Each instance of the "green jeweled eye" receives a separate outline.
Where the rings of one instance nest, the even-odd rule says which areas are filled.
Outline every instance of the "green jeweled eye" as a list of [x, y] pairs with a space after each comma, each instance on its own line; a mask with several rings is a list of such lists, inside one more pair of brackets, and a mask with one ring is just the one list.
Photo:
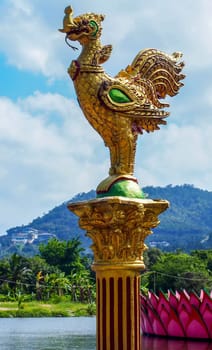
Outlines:
[[89, 22], [90, 26], [94, 29], [94, 33], [93, 31], [92, 36], [96, 36], [96, 35], [98, 31], [98, 24], [93, 20], [92, 20]]
[[112, 100], [113, 101], [117, 103], [128, 103], [133, 101], [122, 91], [116, 88], [112, 88], [111, 90], [110, 88], [109, 95]]

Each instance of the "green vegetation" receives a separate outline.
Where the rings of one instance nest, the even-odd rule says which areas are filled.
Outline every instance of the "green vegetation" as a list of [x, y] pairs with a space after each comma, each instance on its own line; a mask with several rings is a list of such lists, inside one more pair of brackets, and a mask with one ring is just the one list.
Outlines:
[[[39, 255], [29, 257], [13, 254], [9, 257], [0, 260], [0, 317], [40, 317], [61, 316], [65, 317], [70, 316], [95, 315], [96, 311], [95, 301], [96, 297], [95, 292], [95, 277], [91, 269], [91, 257], [84, 255], [84, 251], [78, 239], [75, 238], [69, 241], [60, 241], [54, 238], [45, 245], [41, 244], [39, 248]], [[212, 286], [212, 249], [208, 250], [195, 250], [188, 254], [180, 250], [173, 252], [163, 252], [156, 248], [151, 248], [145, 252], [145, 257], [146, 271], [142, 274], [141, 285], [142, 290], [147, 292], [149, 288], [157, 293], [160, 289], [167, 293], [167, 289], [194, 291], [198, 293], [201, 288], [211, 292]]]
[[147, 270], [145, 272], [142, 277], [142, 289], [150, 289], [157, 293], [161, 290], [165, 292], [169, 289], [174, 290], [172, 291], [185, 289], [189, 292], [192, 291], [199, 293], [202, 288], [209, 292], [212, 290], [212, 249], [208, 250], [196, 250], [188, 254], [179, 250], [173, 253], [169, 252], [164, 253], [155, 247], [145, 252], [145, 261]]
[[[178, 249], [180, 249], [186, 252], [190, 252], [193, 250], [210, 249], [212, 246], [212, 192], [207, 191], [195, 188], [191, 185], [175, 186], [169, 185], [165, 187], [145, 187], [143, 191], [147, 193], [149, 198], [160, 198], [168, 200], [170, 203], [170, 208], [165, 211], [160, 217], [160, 224], [154, 231], [154, 235], [148, 237], [147, 243], [156, 242], [156, 246], [164, 251], [172, 252]], [[167, 242], [169, 245], [163, 245], [163, 242]]]
[[82, 316], [90, 316], [95, 315], [95, 307], [91, 304], [80, 303], [74, 302], [70, 302], [67, 297], [59, 300], [55, 304], [53, 299], [47, 302], [29, 301], [25, 301], [24, 296], [21, 305], [18, 301], [10, 302], [0, 302], [0, 317], [59, 317]]
[[33, 316], [59, 316], [82, 315], [90, 315], [95, 314], [95, 277], [90, 267], [91, 263], [89, 256], [83, 255], [83, 250], [78, 239], [74, 239], [70, 241], [60, 241], [54, 238], [45, 245], [43, 243], [39, 248], [40, 254], [33, 257], [25, 257], [20, 255], [14, 254], [7, 258], [0, 260], [0, 316], [16, 316], [20, 317]]

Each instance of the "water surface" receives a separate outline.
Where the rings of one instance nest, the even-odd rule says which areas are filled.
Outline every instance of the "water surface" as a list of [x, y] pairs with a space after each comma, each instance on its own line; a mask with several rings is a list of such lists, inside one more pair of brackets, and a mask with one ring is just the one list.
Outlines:
[[[96, 321], [95, 317], [71, 317], [69, 318], [0, 318], [0, 350], [96, 350], [96, 338], [95, 334], [96, 330]], [[168, 339], [142, 336], [142, 350], [212, 350], [212, 342], [203, 342]]]
[[95, 336], [95, 326], [96, 322], [95, 318], [87, 318], [82, 317], [78, 318], [4, 318], [0, 318], [0, 350], [71, 350], [95, 350], [96, 339]]

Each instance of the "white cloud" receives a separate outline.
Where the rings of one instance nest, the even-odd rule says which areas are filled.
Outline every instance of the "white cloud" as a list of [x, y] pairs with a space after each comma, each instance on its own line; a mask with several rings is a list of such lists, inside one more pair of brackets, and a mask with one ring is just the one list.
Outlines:
[[[102, 178], [107, 176], [107, 167], [104, 160], [99, 162], [96, 150], [104, 147], [101, 140], [87, 124], [75, 103], [58, 94], [48, 94], [44, 95], [37, 93], [15, 103], [5, 98], [0, 98], [0, 161], [1, 165], [0, 176], [0, 191], [1, 195], [0, 210], [6, 214], [1, 217], [1, 225], [5, 228], [24, 223], [22, 218], [27, 223], [36, 216], [78, 193], [95, 187]], [[58, 122], [53, 122], [56, 114], [61, 118], [61, 123], [58, 127]], [[9, 210], [9, 203], [16, 203], [16, 205], [11, 205]], [[99, 157], [105, 153], [100, 151]]]
[[[152, 46], [169, 51], [183, 50], [189, 69], [201, 69], [212, 65], [211, 59], [212, 49], [211, 43], [212, 31], [211, 17], [212, 5], [211, 0], [191, 0], [174, 2], [154, 0], [150, 2], [136, 0], [131, 2], [121, 0], [99, 3], [99, 0], [93, 0], [92, 4], [84, 0], [80, 2], [73, 0], [72, 5], [76, 14], [92, 11], [106, 13], [106, 19], [104, 23], [103, 40], [109, 42], [115, 46], [116, 57], [122, 57], [122, 59], [116, 58], [120, 68], [123, 61], [126, 65], [141, 48]], [[64, 7], [68, 5], [65, 1], [57, 2], [48, 0], [44, 1], [38, 0], [34, 3], [26, 1], [5, 0], [0, 13], [0, 30], [1, 50], [6, 56], [9, 63], [21, 69], [40, 73], [50, 78], [56, 78], [63, 77], [66, 73], [66, 68], [70, 60], [77, 55], [64, 46], [63, 35], [57, 31], [57, 27], [61, 27]]]
[[[205, 94], [205, 101], [203, 101], [203, 103], [208, 104], [209, 104], [210, 108], [212, 107], [212, 85], [211, 83], [211, 87], [209, 87]], [[210, 117], [212, 118], [212, 117], [211, 115]], [[211, 114], [212, 115], [212, 111]]]
[[30, 15], [32, 12], [32, 5], [26, 0], [19, 0], [18, 2], [15, 0], [10, 0], [7, 2], [11, 4], [11, 8], [14, 8], [12, 9], [19, 12], [20, 11], [26, 14]]
[[188, 183], [193, 184], [198, 187], [210, 190], [212, 189], [211, 179], [212, 167], [211, 161], [212, 147], [212, 141], [211, 137], [212, 129], [212, 125], [202, 122], [201, 125], [185, 125], [180, 127], [176, 125], [172, 124], [165, 127], [159, 132], [141, 137], [137, 158], [138, 167], [137, 172], [139, 179], [140, 177], [143, 185], [157, 185], [178, 184]]
[[[211, 0], [179, 0], [175, 2], [167, 0], [153, 0], [148, 2], [135, 0], [130, 2], [121, 0], [114, 2], [110, 1], [100, 2], [97, 0], [89, 3], [85, 0], [80, 2], [73, 0], [72, 4], [76, 14], [84, 13], [84, 11], [94, 11], [106, 14], [106, 18], [103, 24], [103, 35], [104, 41], [113, 44], [114, 48], [117, 52], [117, 61], [119, 61], [119, 65], [126, 60], [132, 59], [135, 54], [141, 49], [148, 47], [155, 47], [170, 52], [179, 50], [183, 52], [186, 60], [188, 69], [200, 69], [212, 66], [211, 56], [212, 52], [211, 40], [212, 34], [212, 24], [211, 20], [212, 6]], [[126, 64], [130, 63], [127, 60]]]
[[49, 25], [47, 17], [43, 19], [40, 12], [41, 8], [34, 7], [28, 3], [25, 7], [25, 1], [17, 2], [9, 0], [7, 5], [1, 9], [0, 20], [0, 36], [1, 46], [0, 51], [4, 53], [7, 58], [8, 63], [22, 70], [27, 70], [32, 72], [39, 73], [51, 78], [57, 78], [65, 75], [64, 67], [64, 63], [59, 54], [63, 45], [59, 34], [56, 29], [54, 31]]
[[[103, 43], [114, 45], [114, 52], [105, 68], [115, 74], [122, 68], [129, 64], [140, 49], [147, 47], [155, 47], [169, 52], [183, 50], [188, 74], [185, 85], [177, 98], [170, 101], [172, 114], [167, 124], [161, 131], [141, 137], [138, 146], [136, 173], [142, 185], [160, 185], [190, 183], [203, 188], [211, 189], [211, 118], [212, 94], [211, 79], [212, 63], [211, 59], [212, 49], [211, 43], [212, 31], [211, 17], [212, 9], [212, 0], [180, 0], [176, 2], [166, 0], [138, 1], [118, 0], [101, 2], [97, 0], [90, 2], [86, 0], [71, 0], [76, 15], [92, 11], [106, 14], [103, 33]], [[109, 152], [104, 147], [103, 142], [87, 123], [75, 101], [62, 96], [63, 92], [45, 94], [37, 91], [25, 98], [20, 97], [16, 102], [6, 98], [0, 98], [0, 189], [1, 199], [0, 204], [2, 229], [27, 222], [75, 194], [95, 187], [107, 174], [109, 166]], [[62, 26], [63, 10], [67, 5], [66, 1], [51, 1], [3, 0], [0, 5], [0, 51], [11, 65], [23, 71], [23, 80], [25, 71], [42, 75], [49, 80], [64, 78], [67, 66], [77, 55], [64, 44], [64, 37], [56, 29]]]
[[[4, 228], [28, 222], [37, 216], [63, 201], [70, 198], [76, 193], [95, 188], [100, 181], [107, 176], [109, 165], [109, 154], [100, 138], [89, 125], [74, 102], [59, 94], [43, 94], [38, 92], [24, 99], [20, 99], [15, 103], [5, 98], [0, 98], [0, 160], [1, 164], [0, 175], [0, 190], [1, 196], [0, 209], [4, 214], [1, 220], [1, 224]], [[211, 165], [212, 143], [211, 139], [212, 127], [203, 121], [200, 127], [196, 125], [184, 125], [180, 127], [172, 123], [153, 134], [146, 134], [140, 138], [137, 149], [136, 174], [140, 181], [140, 185], [160, 185], [190, 183], [203, 188], [211, 189]]]

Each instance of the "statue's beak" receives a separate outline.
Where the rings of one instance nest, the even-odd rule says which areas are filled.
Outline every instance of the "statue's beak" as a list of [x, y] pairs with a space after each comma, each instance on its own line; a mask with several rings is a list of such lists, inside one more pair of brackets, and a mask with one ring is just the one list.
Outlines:
[[[70, 26], [67, 26], [62, 29], [58, 29], [58, 30], [63, 33], [67, 33], [71, 30], [67, 28]], [[68, 29], [68, 30], [67, 31], [67, 29]]]
[[74, 23], [70, 23], [70, 20], [67, 24], [67, 20], [65, 17], [63, 23], [63, 27], [62, 29], [58, 29], [60, 32], [68, 34], [66, 33], [69, 33], [72, 29], [76, 29], [77, 27], [77, 25], [73, 22]]

